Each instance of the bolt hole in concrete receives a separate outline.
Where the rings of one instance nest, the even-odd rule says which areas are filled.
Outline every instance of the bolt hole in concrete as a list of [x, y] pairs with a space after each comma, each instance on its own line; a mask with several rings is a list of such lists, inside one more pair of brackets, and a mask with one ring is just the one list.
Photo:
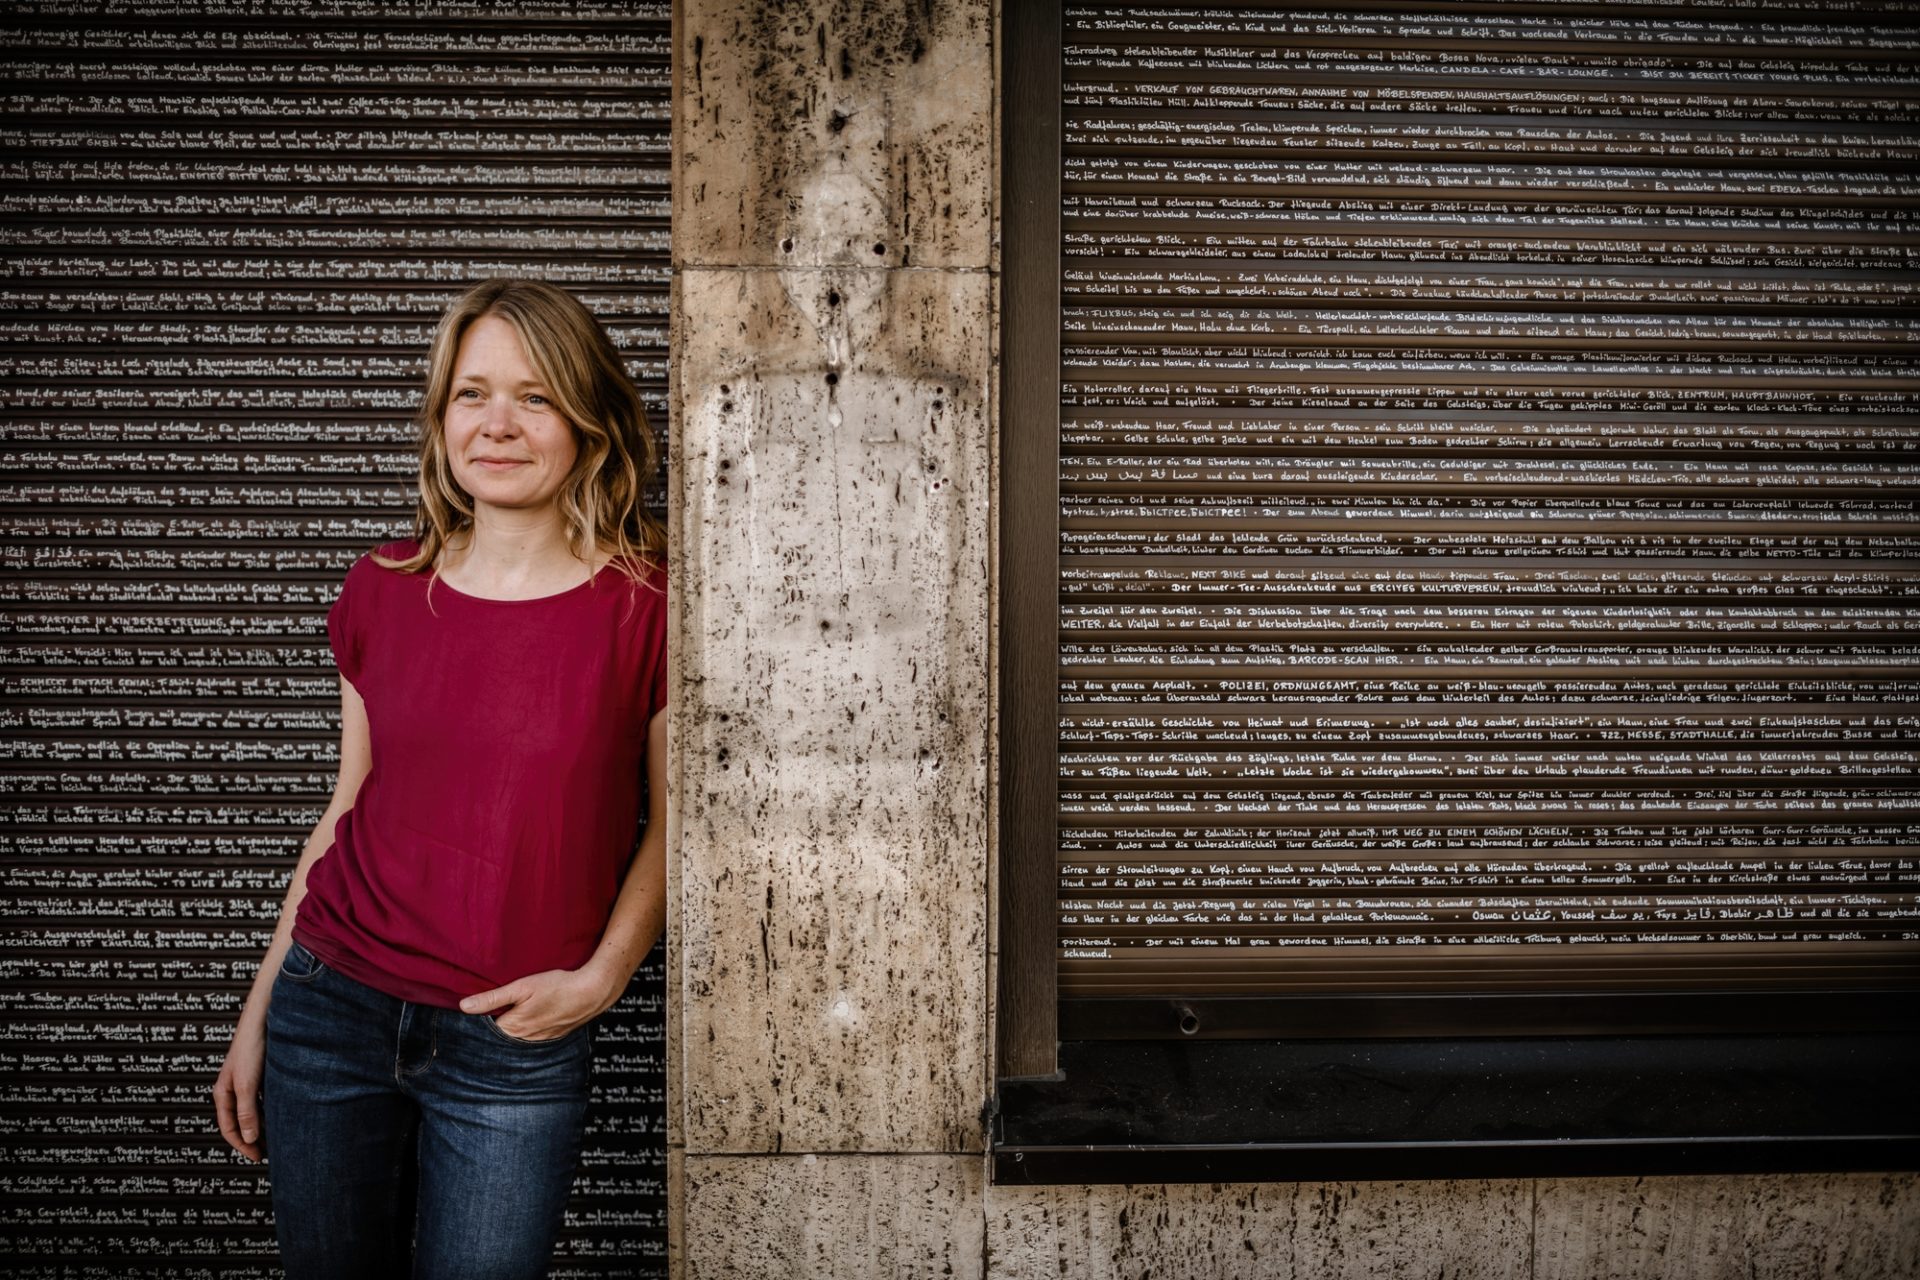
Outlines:
[[885, 245], [882, 243], [875, 243], [873, 247], [873, 251], [877, 256], [885, 253]]
[[829, 371], [824, 377], [828, 385], [837, 385], [838, 379], [837, 373]]

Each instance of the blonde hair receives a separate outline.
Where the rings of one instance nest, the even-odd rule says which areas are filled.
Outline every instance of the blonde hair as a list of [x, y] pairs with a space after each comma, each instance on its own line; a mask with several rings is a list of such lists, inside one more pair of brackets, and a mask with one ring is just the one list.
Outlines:
[[430, 348], [422, 400], [416, 417], [419, 457], [415, 534], [418, 552], [402, 559], [371, 554], [376, 564], [410, 574], [433, 568], [451, 536], [471, 530], [475, 515], [473, 499], [454, 479], [445, 446], [444, 419], [458, 348], [472, 324], [495, 315], [510, 325], [575, 438], [578, 456], [555, 498], [572, 554], [591, 566], [605, 548], [632, 582], [640, 583], [646, 567], [664, 563], [667, 532], [645, 505], [645, 490], [660, 466], [659, 448], [639, 395], [610, 339], [593, 315], [570, 293], [538, 279], [495, 278], [483, 281], [451, 304], [441, 318]]

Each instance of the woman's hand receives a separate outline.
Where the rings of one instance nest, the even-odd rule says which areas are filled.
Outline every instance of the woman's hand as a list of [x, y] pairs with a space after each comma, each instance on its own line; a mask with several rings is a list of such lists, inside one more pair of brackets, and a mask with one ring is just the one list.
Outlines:
[[463, 999], [458, 1006], [467, 1015], [503, 1011], [497, 1025], [508, 1035], [530, 1040], [558, 1039], [613, 1006], [624, 994], [635, 971], [660, 936], [665, 920], [668, 712], [663, 708], [650, 720], [647, 757], [649, 808], [645, 832], [625, 875], [597, 951], [580, 969], [542, 971]]
[[259, 1100], [262, 1082], [265, 1050], [264, 1025], [243, 1015], [237, 1025], [222, 1068], [213, 1086], [214, 1103], [220, 1132], [228, 1144], [247, 1159], [259, 1163], [263, 1157]]
[[466, 997], [458, 1005], [463, 1013], [480, 1014], [502, 1011], [497, 1020], [500, 1029], [517, 1038], [529, 1040], [558, 1039], [613, 1006], [625, 992], [625, 981], [614, 983], [607, 974], [592, 965], [576, 970], [550, 970], [529, 975], [497, 988]]

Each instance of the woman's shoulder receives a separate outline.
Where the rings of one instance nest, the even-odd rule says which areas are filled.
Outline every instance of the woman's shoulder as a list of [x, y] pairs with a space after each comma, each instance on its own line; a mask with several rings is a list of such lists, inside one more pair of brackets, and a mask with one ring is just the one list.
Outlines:
[[382, 542], [360, 556], [348, 567], [343, 586], [365, 591], [381, 581], [405, 578], [405, 574], [392, 566], [394, 562], [404, 562], [417, 555], [420, 545], [417, 540], [409, 538]]
[[371, 573], [398, 573], [391, 562], [405, 562], [415, 557], [420, 549], [420, 542], [412, 537], [382, 542], [360, 557], [350, 569], [350, 576], [355, 572], [365, 575]]
[[[401, 560], [410, 559], [418, 553], [421, 546], [417, 538], [405, 538], [381, 543], [373, 549], [375, 554], [390, 560]], [[372, 557], [364, 557], [370, 561]]]
[[664, 560], [652, 560], [640, 555], [625, 556], [609, 555], [601, 562], [603, 568], [655, 593], [664, 595], [668, 579], [667, 569]]
[[612, 585], [615, 590], [601, 594], [611, 608], [617, 600], [617, 606], [609, 616], [617, 618], [617, 628], [646, 648], [654, 647], [666, 629], [667, 573], [665, 565], [638, 557], [611, 557], [596, 578], [596, 585]]

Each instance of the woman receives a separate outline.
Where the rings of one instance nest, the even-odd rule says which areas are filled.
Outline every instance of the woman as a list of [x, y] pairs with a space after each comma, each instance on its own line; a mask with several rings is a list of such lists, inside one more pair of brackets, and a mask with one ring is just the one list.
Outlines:
[[[516, 1277], [545, 1275], [581, 1145], [594, 1019], [617, 1001], [663, 927], [665, 846], [665, 534], [642, 504], [658, 455], [637, 394], [607, 337], [577, 300], [543, 282], [488, 280], [450, 307], [434, 336], [422, 406], [416, 537], [386, 545], [352, 565], [327, 623], [341, 679], [342, 733], [338, 786], [295, 869], [283, 910], [213, 1090], [222, 1136], [248, 1159], [268, 1161], [282, 1259], [290, 1277]], [[644, 838], [635, 846], [643, 769], [649, 799]]]

